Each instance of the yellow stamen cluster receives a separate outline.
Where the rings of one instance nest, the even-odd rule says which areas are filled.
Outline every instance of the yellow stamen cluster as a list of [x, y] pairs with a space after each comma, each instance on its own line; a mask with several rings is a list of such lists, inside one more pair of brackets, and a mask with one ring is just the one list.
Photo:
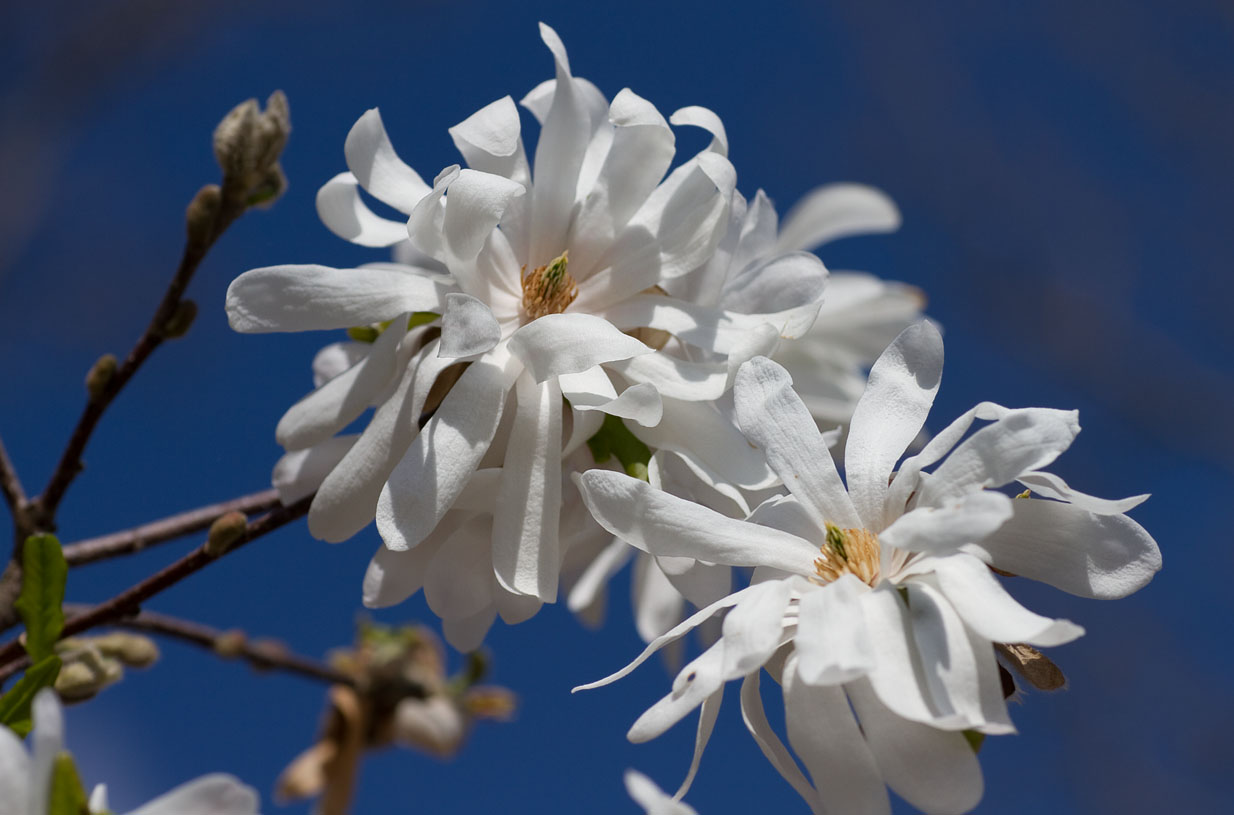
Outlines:
[[833, 524], [826, 523], [826, 541], [820, 549], [820, 555], [814, 563], [817, 576], [822, 583], [833, 582], [845, 574], [851, 574], [873, 587], [879, 576], [881, 553], [877, 536], [863, 528], [841, 529]]
[[568, 251], [546, 265], [537, 268], [531, 273], [524, 276], [522, 281], [523, 297], [523, 309], [529, 322], [546, 315], [563, 312], [574, 300], [578, 294], [577, 283], [567, 270]]

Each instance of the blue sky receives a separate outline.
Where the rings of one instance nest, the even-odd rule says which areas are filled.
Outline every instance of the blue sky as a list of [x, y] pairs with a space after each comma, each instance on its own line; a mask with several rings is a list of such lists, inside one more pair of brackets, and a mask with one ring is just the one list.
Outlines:
[[[886, 189], [904, 212], [899, 234], [837, 242], [822, 254], [829, 267], [863, 269], [923, 287], [947, 340], [947, 367], [931, 424], [939, 426], [980, 400], [1079, 409], [1084, 433], [1054, 469], [1076, 487], [1106, 497], [1154, 493], [1133, 515], [1160, 541], [1166, 570], [1138, 596], [1114, 603], [1087, 602], [1018, 580], [1011, 589], [1033, 609], [1080, 622], [1089, 634], [1053, 654], [1071, 680], [1067, 691], [1031, 694], [1011, 712], [1021, 734], [989, 740], [981, 752], [988, 790], [979, 813], [1220, 812], [1232, 803], [1224, 781], [1234, 709], [1229, 697], [1232, 536], [1225, 514], [1234, 485], [1234, 329], [1228, 215], [1234, 168], [1234, 15], [1217, 3], [898, 4], [886, 0], [771, 4], [406, 2], [165, 4], [142, 0], [53, 4], [14, 10], [0, 38], [0, 134], [7, 183], [0, 209], [0, 433], [31, 490], [46, 479], [83, 402], [82, 376], [101, 352], [124, 353], [146, 322], [180, 253], [183, 207], [199, 185], [216, 179], [208, 134], [235, 102], [282, 88], [290, 99], [294, 130], [283, 161], [291, 187], [274, 209], [245, 216], [212, 251], [189, 292], [202, 309], [189, 337], [163, 347], [117, 402], [88, 449], [88, 467], [62, 505], [63, 539], [83, 538], [265, 487], [278, 452], [272, 429], [285, 408], [310, 388], [308, 362], [329, 336], [236, 336], [228, 330], [221, 303], [228, 282], [247, 268], [295, 261], [342, 266], [374, 257], [332, 236], [314, 216], [315, 189], [343, 167], [342, 138], [361, 112], [378, 105], [399, 153], [428, 179], [457, 158], [445, 129], [497, 97], [520, 96], [552, 73], [535, 24], [546, 20], [565, 40], [574, 70], [611, 96], [627, 85], [667, 113], [688, 103], [709, 106], [725, 120], [742, 191], [764, 188], [783, 211], [817, 183], [860, 180]], [[638, 652], [623, 578], [602, 631], [584, 631], [559, 607], [491, 636], [495, 676], [522, 697], [516, 723], [484, 726], [452, 764], [392, 750], [366, 762], [355, 812], [633, 812], [619, 778], [632, 765], [672, 788], [687, 768], [693, 727], [685, 723], [650, 745], [626, 744], [627, 725], [667, 689], [668, 678], [654, 662], [614, 687], [571, 696], [568, 688], [608, 673]], [[269, 803], [274, 777], [314, 736], [324, 688], [289, 676], [260, 674], [169, 643], [162, 662], [68, 713], [70, 743], [88, 780], [108, 780], [119, 810], [210, 769], [234, 772], [262, 791], [266, 812], [308, 812]], [[350, 641], [364, 568], [379, 541], [372, 527], [340, 546], [317, 542], [298, 524], [223, 560], [149, 604], [150, 608], [279, 639], [314, 656]], [[702, 814], [806, 810], [745, 735], [732, 696], [689, 799]], [[70, 600], [102, 600], [186, 551], [188, 541], [70, 574]], [[418, 597], [379, 618], [432, 621]], [[678, 150], [692, 154], [705, 137], [682, 132]]]

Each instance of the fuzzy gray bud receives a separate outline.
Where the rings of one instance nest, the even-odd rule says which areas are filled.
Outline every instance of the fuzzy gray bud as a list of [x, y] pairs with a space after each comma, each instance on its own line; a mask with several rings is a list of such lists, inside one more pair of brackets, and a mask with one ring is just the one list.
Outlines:
[[291, 131], [289, 108], [286, 97], [281, 91], [276, 91], [268, 98], [265, 111], [261, 111], [255, 99], [246, 100], [226, 115], [215, 129], [213, 141], [214, 152], [224, 176], [224, 188], [247, 206], [272, 202], [286, 188], [286, 181], [277, 163]]

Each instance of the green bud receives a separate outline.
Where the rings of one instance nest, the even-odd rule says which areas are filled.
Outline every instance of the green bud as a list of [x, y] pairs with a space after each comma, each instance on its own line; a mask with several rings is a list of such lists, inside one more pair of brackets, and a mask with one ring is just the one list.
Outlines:
[[211, 184], [201, 188], [190, 203], [186, 211], [186, 229], [188, 241], [191, 245], [202, 246], [209, 244], [213, 238], [217, 216], [221, 207], [222, 198], [219, 186]]
[[54, 683], [55, 690], [62, 700], [69, 702], [83, 701], [96, 695], [104, 685], [103, 678], [97, 674], [91, 667], [83, 662], [77, 661], [63, 665]]
[[216, 519], [210, 528], [205, 546], [206, 553], [212, 557], [218, 557], [226, 553], [247, 531], [248, 522], [244, 513], [237, 511], [232, 511]]
[[103, 394], [112, 380], [118, 367], [118, 363], [115, 356], [109, 353], [100, 357], [90, 369], [85, 379], [85, 386], [91, 398], [96, 400]]
[[156, 644], [148, 637], [127, 632], [114, 632], [94, 639], [94, 644], [104, 655], [116, 658], [128, 666], [141, 668], [148, 667], [158, 660], [160, 653]]
[[244, 632], [239, 630], [232, 630], [221, 633], [214, 641], [214, 651], [223, 658], [236, 658], [243, 653], [247, 642], [247, 638]]

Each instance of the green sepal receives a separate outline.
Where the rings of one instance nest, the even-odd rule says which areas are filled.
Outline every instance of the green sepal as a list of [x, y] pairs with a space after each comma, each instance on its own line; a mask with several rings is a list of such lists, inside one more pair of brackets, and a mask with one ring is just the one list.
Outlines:
[[90, 815], [87, 797], [71, 755], [65, 750], [57, 755], [54, 763], [49, 802], [48, 815]]
[[20, 738], [28, 734], [32, 726], [31, 704], [38, 691], [53, 685], [61, 667], [61, 661], [58, 656], [52, 655], [31, 666], [22, 678], [15, 683], [0, 699], [0, 722], [15, 732]]
[[596, 463], [601, 464], [615, 455], [629, 476], [648, 481], [648, 464], [652, 455], [649, 447], [636, 437], [619, 417], [605, 414], [603, 425], [597, 433], [586, 441]]
[[22, 586], [16, 607], [26, 625], [25, 649], [35, 663], [54, 653], [54, 646], [60, 637], [64, 625], [63, 602], [67, 572], [67, 565], [58, 539], [53, 535], [33, 535], [26, 539], [23, 549], [23, 563]]
[[[392, 320], [369, 325], [365, 325], [348, 328], [347, 333], [351, 340], [368, 344], [374, 343], [393, 321]], [[411, 313], [408, 321], [407, 330], [409, 331], [417, 327], [429, 324], [438, 319], [441, 315], [435, 312], [427, 311], [417, 311]]]
[[975, 730], [969, 729], [964, 729], [962, 733], [974, 753], [978, 753], [986, 737], [986, 735]]

